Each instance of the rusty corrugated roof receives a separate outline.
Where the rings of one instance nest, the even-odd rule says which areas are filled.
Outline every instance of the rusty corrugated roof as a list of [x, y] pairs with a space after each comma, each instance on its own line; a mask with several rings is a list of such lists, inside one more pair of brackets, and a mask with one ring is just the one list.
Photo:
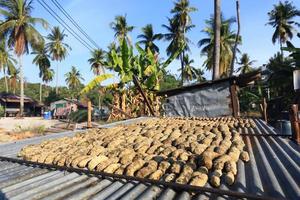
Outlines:
[[[45, 169], [34, 166], [28, 166], [4, 161], [0, 161], [0, 199], [108, 199], [234, 199], [236, 198], [225, 196], [219, 196], [213, 193], [202, 193], [198, 194], [192, 193], [182, 190], [178, 191], [167, 187], [148, 184], [135, 181], [123, 180], [119, 180], [112, 178], [103, 178], [100, 176], [86, 175], [62, 171]], [[243, 136], [250, 155], [250, 160], [247, 164], [239, 161], [238, 166], [238, 173], [236, 181], [233, 186], [221, 185], [220, 189], [227, 191], [252, 194], [265, 197], [272, 197], [276, 199], [300, 199], [300, 147], [286, 137], [276, 136], [273, 129], [260, 120], [255, 120], [258, 128], [254, 130], [254, 133], [249, 133]], [[54, 138], [73, 135], [75, 133], [70, 133], [56, 134], [35, 138], [25, 140], [14, 143], [0, 145], [0, 156], [16, 157], [16, 153], [25, 145], [34, 143], [38, 143], [46, 139]], [[273, 134], [264, 138], [264, 134]], [[205, 187], [211, 187], [208, 183]]]

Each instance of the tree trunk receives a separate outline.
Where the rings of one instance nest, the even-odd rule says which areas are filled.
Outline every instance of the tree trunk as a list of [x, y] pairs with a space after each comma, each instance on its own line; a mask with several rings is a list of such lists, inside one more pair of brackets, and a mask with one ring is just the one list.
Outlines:
[[58, 62], [57, 60], [56, 73], [56, 94], [58, 94]]
[[283, 48], [282, 50], [283, 46], [281, 39], [279, 39], [280, 43], [280, 48], [282, 59], [284, 55], [283, 52]]
[[185, 66], [184, 59], [184, 55], [185, 57], [184, 49], [181, 55], [181, 83], [182, 87], [184, 84], [184, 66], [185, 68], [184, 64]]
[[22, 59], [22, 55], [18, 57], [19, 59], [19, 67], [20, 73], [19, 71], [20, 75], [20, 117], [23, 117], [24, 111], [24, 79], [23, 74]]
[[5, 81], [6, 93], [8, 93], [8, 81], [6, 75], [5, 69], [3, 69], [3, 72]]
[[213, 75], [212, 79], [214, 80], [219, 78], [220, 74], [219, 75], [220, 53], [220, 40], [221, 22], [221, 0], [214, 0], [214, 58]]
[[101, 110], [101, 93], [99, 91], [98, 100], [98, 109]]
[[122, 92], [121, 103], [121, 110], [125, 112], [126, 112], [126, 91], [125, 88]]
[[240, 32], [240, 7], [239, 0], [236, 0], [236, 6], [237, 22], [238, 25], [237, 32], [235, 40], [235, 43], [233, 51], [233, 55], [231, 63], [230, 76], [232, 76], [234, 72], [234, 68], [236, 56], [236, 53], [239, 40]]
[[42, 102], [42, 81], [40, 84], [40, 89], [39, 94], [40, 92], [39, 101]]

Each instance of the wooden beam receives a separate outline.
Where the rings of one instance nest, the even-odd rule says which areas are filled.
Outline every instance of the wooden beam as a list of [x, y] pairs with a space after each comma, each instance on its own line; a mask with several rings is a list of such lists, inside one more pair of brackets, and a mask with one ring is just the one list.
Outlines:
[[90, 100], [88, 100], [88, 117], [87, 124], [87, 128], [92, 128], [92, 122], [91, 124], [92, 118], [92, 105]]
[[298, 110], [298, 106], [297, 104], [293, 104], [290, 109], [290, 118], [292, 130], [292, 139], [298, 144], [300, 144], [300, 132], [299, 121]]
[[139, 82], [136, 76], [134, 74], [133, 77], [133, 81], [136, 86], [141, 94], [142, 94], [143, 97], [145, 102], [146, 102], [146, 104], [149, 109], [152, 116], [156, 116], [155, 115], [154, 111], [146, 95], [141, 87]]
[[231, 98], [232, 112], [234, 113], [232, 113], [235, 118], [239, 117], [239, 106], [237, 92], [237, 86], [234, 82], [230, 87]]

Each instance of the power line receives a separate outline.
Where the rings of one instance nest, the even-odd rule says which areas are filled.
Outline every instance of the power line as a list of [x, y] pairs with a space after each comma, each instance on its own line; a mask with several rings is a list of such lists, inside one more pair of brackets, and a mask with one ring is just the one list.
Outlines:
[[60, 16], [56, 14], [54, 10], [43, 0], [37, 0], [40, 5], [53, 17], [54, 17], [56, 21], [60, 24], [76, 39], [89, 50], [92, 51], [93, 51], [94, 48], [89, 45], [85, 40], [81, 38], [81, 36], [76, 33]]
[[[42, 5], [59, 23], [66, 29], [79, 41], [86, 47], [91, 51], [94, 49], [91, 45], [87, 42], [71, 28], [57, 13], [43, 0], [42, 0], [43, 4], [45, 5]], [[40, 3], [42, 2], [39, 0], [38, 0], [39, 2]], [[45, 7], [45, 6], [48, 8], [47, 10]], [[54, 17], [55, 16], [57, 17]]]
[[78, 30], [97, 48], [100, 49], [100, 48], [96, 42], [88, 35], [74, 19], [63, 7], [57, 0], [51, 0], [60, 11], [65, 15]]

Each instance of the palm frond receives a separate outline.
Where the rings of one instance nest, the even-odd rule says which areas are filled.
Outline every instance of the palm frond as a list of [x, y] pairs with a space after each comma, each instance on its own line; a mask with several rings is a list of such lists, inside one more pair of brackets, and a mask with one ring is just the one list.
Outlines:
[[89, 92], [98, 86], [99, 86], [99, 84], [108, 79], [113, 77], [113, 75], [111, 74], [104, 74], [100, 75], [95, 78], [90, 82], [81, 90], [80, 95], [81, 95], [85, 94]]

